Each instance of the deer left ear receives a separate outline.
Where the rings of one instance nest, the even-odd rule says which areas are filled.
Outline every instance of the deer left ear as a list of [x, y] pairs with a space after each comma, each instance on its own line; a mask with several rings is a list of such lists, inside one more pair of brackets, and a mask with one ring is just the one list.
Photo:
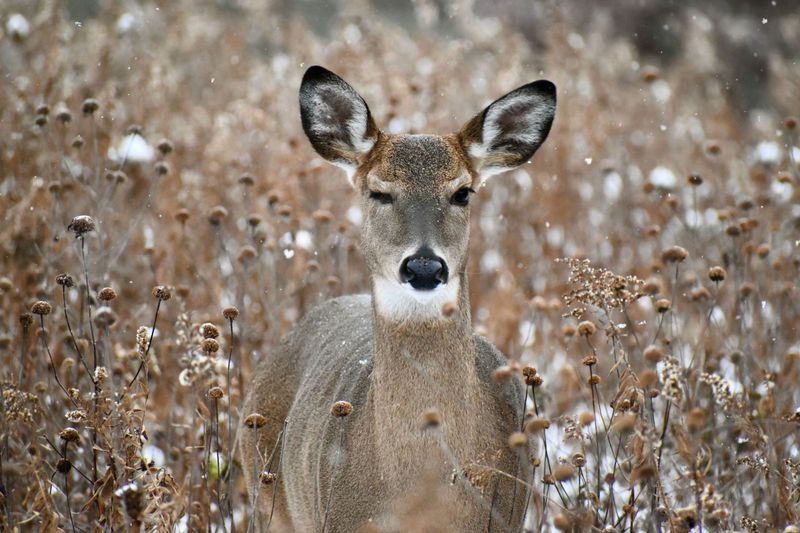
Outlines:
[[495, 101], [466, 124], [458, 134], [458, 138], [473, 161], [482, 183], [488, 177], [516, 167], [528, 161], [547, 137], [553, 121], [556, 105], [556, 86], [549, 81], [540, 80], [518, 88]]

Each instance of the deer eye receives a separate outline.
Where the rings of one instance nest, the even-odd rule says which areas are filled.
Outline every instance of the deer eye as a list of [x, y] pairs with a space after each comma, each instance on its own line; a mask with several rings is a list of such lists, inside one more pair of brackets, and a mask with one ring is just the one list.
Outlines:
[[475, 192], [472, 188], [464, 187], [455, 192], [452, 196], [450, 200], [451, 204], [459, 206], [467, 206], [469, 202], [469, 195]]
[[382, 204], [392, 204], [394, 201], [393, 197], [389, 194], [375, 191], [369, 191], [369, 198], [377, 201]]

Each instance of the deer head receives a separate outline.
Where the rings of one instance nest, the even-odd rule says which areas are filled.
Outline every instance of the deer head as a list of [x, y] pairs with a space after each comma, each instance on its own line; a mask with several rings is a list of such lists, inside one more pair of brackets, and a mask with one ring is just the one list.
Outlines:
[[345, 170], [351, 184], [359, 194], [364, 220], [362, 230], [362, 251], [368, 267], [376, 311], [382, 319], [401, 322], [438, 320], [444, 303], [451, 302], [466, 310], [466, 271], [469, 236], [469, 206], [472, 194], [491, 176], [516, 167], [530, 160], [549, 133], [556, 106], [556, 88], [550, 81], [541, 80], [522, 86], [493, 102], [456, 133], [447, 136], [388, 134], [378, 129], [364, 99], [342, 78], [320, 66], [312, 66], [304, 75], [300, 91], [301, 120], [306, 134], [319, 155]]

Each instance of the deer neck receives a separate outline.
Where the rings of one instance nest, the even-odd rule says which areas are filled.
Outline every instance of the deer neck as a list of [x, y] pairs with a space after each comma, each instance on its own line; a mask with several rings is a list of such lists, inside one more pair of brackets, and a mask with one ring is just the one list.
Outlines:
[[403, 476], [425, 464], [442, 450], [432, 449], [432, 438], [421, 438], [422, 413], [433, 408], [441, 414], [441, 430], [446, 444], [460, 461], [472, 459], [479, 418], [476, 414], [481, 404], [481, 394], [475, 363], [475, 350], [468, 302], [466, 278], [462, 277], [462, 284], [458, 292], [458, 307], [450, 316], [427, 321], [412, 321], [398, 322], [384, 318], [375, 305], [373, 370], [370, 391], [375, 433], [379, 454], [378, 460], [386, 477]]

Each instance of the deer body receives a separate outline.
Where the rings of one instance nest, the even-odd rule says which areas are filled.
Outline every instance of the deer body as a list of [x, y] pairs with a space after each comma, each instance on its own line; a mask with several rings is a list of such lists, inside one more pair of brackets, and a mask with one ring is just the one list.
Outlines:
[[[339, 77], [317, 66], [306, 72], [301, 89], [301, 112], [306, 132], [319, 155], [344, 168], [360, 196], [365, 216], [361, 247], [370, 273], [371, 295], [336, 298], [311, 311], [276, 351], [263, 358], [245, 401], [242, 414], [261, 413], [270, 421], [263, 429], [241, 428], [242, 468], [262, 526], [266, 524], [275, 490], [276, 506], [274, 521], [296, 531], [352, 531], [371, 526], [377, 531], [518, 531], [521, 525], [526, 491], [508, 476], [524, 478], [528, 460], [507, 447], [508, 435], [520, 429], [523, 415], [522, 388], [516, 379], [495, 384], [491, 373], [507, 361], [493, 345], [473, 332], [469, 311], [467, 272], [469, 195], [484, 177], [526, 162], [548, 134], [555, 106], [555, 90], [549, 82], [530, 83], [495, 102], [453, 136], [385, 135], [376, 129], [364, 100]], [[273, 448], [277, 448], [277, 482], [264, 486], [258, 479]], [[341, 399], [351, 403], [354, 411], [344, 419], [331, 416], [331, 405]], [[426, 430], [421, 427], [422, 413], [434, 409], [442, 423]], [[284, 442], [278, 440], [286, 419]]]

